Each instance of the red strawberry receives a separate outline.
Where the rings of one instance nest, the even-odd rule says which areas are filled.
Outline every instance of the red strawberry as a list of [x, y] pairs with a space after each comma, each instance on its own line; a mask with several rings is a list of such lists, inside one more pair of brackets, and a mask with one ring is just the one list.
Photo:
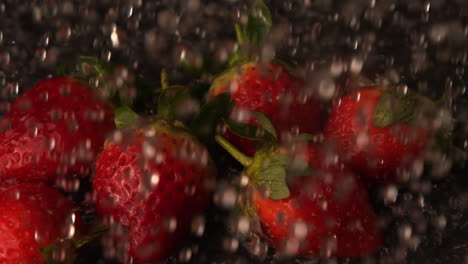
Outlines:
[[158, 262], [170, 256], [181, 244], [189, 232], [192, 219], [207, 208], [210, 198], [210, 189], [216, 173], [214, 165], [210, 158], [206, 149], [182, 127], [160, 120], [142, 129], [131, 132], [122, 142], [116, 141], [106, 143], [105, 149], [98, 158], [96, 166], [96, 171], [93, 181], [93, 189], [95, 193], [97, 213], [103, 217], [110, 217], [111, 221], [119, 224], [128, 231], [124, 236], [116, 235], [121, 247], [129, 253], [135, 263]]
[[407, 169], [422, 153], [428, 140], [428, 133], [426, 129], [419, 126], [415, 126], [410, 124], [415, 108], [416, 100], [409, 95], [405, 97], [396, 96], [391, 90], [387, 91], [373, 87], [361, 89], [341, 98], [338, 104], [332, 111], [327, 122], [324, 133], [327, 141], [336, 147], [338, 151], [343, 157], [346, 164], [369, 182], [399, 182], [403, 180], [403, 175], [399, 175], [400, 169]]
[[[275, 147], [260, 150], [247, 165], [245, 172], [250, 178], [252, 194], [250, 201], [246, 203], [247, 211], [254, 223], [259, 223], [261, 227], [260, 233], [266, 238], [270, 246], [280, 250], [283, 254], [292, 255], [318, 257], [360, 257], [369, 255], [378, 250], [381, 244], [381, 232], [378, 226], [376, 216], [369, 202], [366, 190], [353, 174], [347, 171], [340, 166], [332, 164], [327, 164], [320, 158], [316, 145], [299, 145], [300, 149], [283, 149]], [[236, 157], [242, 156], [228, 143], [223, 139], [218, 137], [218, 141], [227, 150]], [[245, 157], [238, 160], [246, 163], [249, 159]], [[287, 183], [287, 172], [292, 176]]]
[[54, 189], [40, 184], [31, 184], [27, 183], [12, 186], [0, 193], [0, 263], [7, 264], [35, 264], [46, 263], [39, 249], [49, 244], [58, 242], [58, 239], [68, 239], [79, 233], [81, 226], [81, 219], [79, 213], [73, 211], [74, 207], [71, 201], [67, 199], [60, 193]]
[[31, 89], [20, 96], [11, 107], [0, 124], [0, 180], [1, 184], [20, 182], [41, 182], [49, 184], [55, 183], [61, 176], [86, 175], [94, 158], [101, 149], [106, 136], [114, 129], [113, 116], [113, 111], [110, 105], [97, 97], [86, 84], [68, 77], [60, 77], [42, 80]]
[[[321, 109], [320, 104], [316, 97], [307, 90], [303, 81], [294, 76], [285, 68], [281, 65], [276, 63], [270, 63], [264, 66], [253, 63], [243, 64], [239, 69], [235, 68], [217, 78], [213, 83], [210, 89], [210, 96], [215, 96], [222, 93], [229, 92], [236, 104], [231, 115], [231, 119], [249, 124], [259, 126], [254, 117], [249, 117], [247, 111], [259, 111], [265, 114], [271, 121], [277, 130], [280, 136], [284, 136], [285, 132], [293, 135], [301, 133], [307, 133], [312, 134], [318, 132], [321, 126]], [[247, 155], [253, 155], [255, 151], [254, 141], [237, 136], [228, 129], [224, 135], [227, 139]]]
[[307, 176], [294, 178], [290, 183], [290, 196], [280, 200], [274, 200], [267, 197], [258, 189], [254, 191], [252, 201], [257, 213], [264, 234], [271, 245], [289, 255], [314, 256], [328, 257], [332, 256], [343, 257], [360, 257], [369, 255], [378, 250], [381, 244], [381, 233], [377, 223], [376, 217], [368, 200], [367, 193], [365, 189], [353, 174], [336, 166], [325, 168], [317, 158], [315, 145], [310, 145], [305, 148], [308, 155], [304, 158], [315, 168], [320, 168]]

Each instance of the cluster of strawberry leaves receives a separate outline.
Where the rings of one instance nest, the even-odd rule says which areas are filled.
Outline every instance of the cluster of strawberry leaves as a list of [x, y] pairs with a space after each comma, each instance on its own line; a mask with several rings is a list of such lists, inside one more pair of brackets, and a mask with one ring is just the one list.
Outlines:
[[[269, 198], [273, 200], [282, 200], [290, 197], [291, 193], [288, 184], [287, 176], [291, 174], [298, 176], [308, 176], [312, 168], [303, 160], [295, 161], [301, 163], [290, 167], [291, 159], [287, 154], [270, 155], [278, 150], [278, 144], [280, 140], [277, 129], [266, 115], [258, 110], [248, 112], [256, 121], [257, 125], [244, 123], [229, 118], [236, 104], [227, 91], [208, 99], [205, 95], [210, 87], [209, 83], [197, 82], [187, 86], [169, 85], [168, 72], [162, 71], [160, 88], [152, 89], [138, 76], [131, 78], [131, 82], [119, 84], [111, 93], [106, 96], [115, 108], [115, 126], [119, 129], [137, 128], [142, 114], [138, 109], [144, 99], [158, 97], [156, 111], [158, 116], [166, 119], [183, 121], [185, 127], [198, 137], [205, 145], [211, 145], [215, 140], [237, 160], [251, 171], [257, 187], [266, 187], [269, 191]], [[224, 65], [218, 65], [208, 57], [204, 57], [201, 67], [193, 67], [186, 62], [182, 62], [180, 67], [195, 80], [203, 75], [218, 76], [253, 60], [258, 60], [260, 50], [272, 27], [272, 19], [268, 9], [262, 1], [256, 1], [252, 7], [245, 25], [235, 25], [239, 47], [231, 55], [229, 61]], [[413, 122], [416, 109], [423, 104], [436, 105], [428, 99], [410, 91], [402, 94], [393, 87], [380, 92], [372, 118], [372, 125], [377, 128], [384, 128], [403, 122]], [[42, 248], [41, 252], [48, 263], [85, 263], [79, 253], [83, 247], [95, 247], [101, 237], [108, 229], [96, 222], [87, 235], [74, 237], [69, 244], [72, 254], [64, 261], [57, 262], [52, 256], [59, 246], [52, 244]], [[77, 73], [74, 77], [83, 81], [99, 90], [100, 85], [107, 82], [107, 77], [115, 74], [119, 67], [90, 57], [81, 57], [78, 63]], [[236, 150], [236, 147], [220, 135], [218, 130], [221, 123], [237, 136], [257, 142], [258, 152], [253, 159]], [[440, 148], [447, 151], [450, 145], [447, 130], [436, 134]], [[311, 134], [299, 134], [290, 139], [293, 142], [309, 142], [317, 139]], [[288, 59], [276, 59], [273, 61], [286, 69], [293, 69], [296, 65]], [[187, 114], [178, 112], [190, 101], [199, 107]], [[64, 75], [64, 70], [61, 66], [57, 74]], [[125, 92], [136, 90], [136, 95], [130, 95]], [[255, 160], [261, 160], [261, 165], [257, 164]]]

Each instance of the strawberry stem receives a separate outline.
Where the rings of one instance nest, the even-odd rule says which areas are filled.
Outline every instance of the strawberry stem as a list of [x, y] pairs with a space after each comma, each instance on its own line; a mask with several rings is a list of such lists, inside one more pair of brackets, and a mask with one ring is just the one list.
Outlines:
[[244, 33], [242, 28], [239, 24], [235, 24], [235, 29], [237, 41], [240, 47], [243, 44], [244, 40]]
[[162, 90], [164, 90], [168, 88], [169, 86], [169, 78], [166, 70], [163, 69], [161, 72], [161, 86]]
[[251, 165], [253, 161], [253, 159], [242, 153], [234, 146], [223, 137], [221, 136], [215, 136], [215, 138], [216, 142], [232, 156], [240, 163], [245, 167], [247, 167]]

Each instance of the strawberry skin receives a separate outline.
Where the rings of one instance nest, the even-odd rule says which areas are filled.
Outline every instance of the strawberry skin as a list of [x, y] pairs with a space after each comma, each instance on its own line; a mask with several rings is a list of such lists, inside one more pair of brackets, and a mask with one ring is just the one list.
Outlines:
[[0, 124], [0, 184], [23, 182], [38, 182], [53, 184], [62, 176], [69, 175], [87, 175], [92, 162], [101, 149], [105, 138], [114, 128], [112, 106], [97, 97], [86, 84], [67, 77], [60, 77], [42, 80], [31, 89], [20, 96], [11, 107]]
[[[215, 96], [222, 93], [229, 92], [236, 104], [230, 119], [240, 121], [237, 115], [243, 111], [259, 111], [266, 115], [271, 121], [280, 136], [288, 132], [293, 134], [304, 133], [314, 134], [321, 128], [321, 109], [319, 101], [312, 95], [308, 94], [304, 82], [291, 74], [280, 64], [270, 63], [263, 67], [254, 63], [243, 64], [239, 69], [233, 69], [217, 78], [210, 89], [210, 96]], [[254, 141], [248, 139], [242, 138], [236, 135], [228, 129], [223, 136], [227, 139], [242, 152], [247, 155], [253, 156], [255, 153]], [[254, 118], [247, 118], [241, 122], [259, 126]]]
[[174, 252], [188, 235], [192, 219], [206, 209], [210, 200], [211, 188], [216, 175], [214, 164], [211, 160], [206, 149], [194, 138], [184, 130], [172, 126], [161, 120], [143, 130], [136, 130], [122, 142], [107, 142], [104, 150], [98, 158], [93, 183], [93, 188], [95, 195], [97, 212], [102, 217], [106, 217], [126, 228], [129, 232], [124, 236], [116, 239], [128, 244], [124, 247], [129, 248], [129, 254], [135, 263], [152, 263], [164, 260]]
[[80, 231], [82, 227], [81, 218], [78, 212], [73, 212], [74, 207], [71, 201], [66, 198], [56, 190], [41, 184], [35, 184], [25, 183], [11, 186], [0, 193], [0, 263], [7, 264], [45, 264], [46, 262], [41, 255], [39, 249], [49, 244], [55, 243], [60, 238], [69, 238]]
[[268, 198], [257, 189], [253, 191], [252, 201], [261, 224], [263, 233], [272, 247], [279, 249], [285, 254], [302, 256], [321, 257], [361, 257], [369, 255], [377, 251], [381, 244], [381, 233], [376, 216], [368, 200], [367, 193], [365, 189], [353, 174], [337, 166], [325, 166], [318, 158], [316, 145], [308, 145], [300, 156], [316, 169], [308, 176], [293, 178], [290, 183], [290, 197], [280, 200], [273, 200]]
[[398, 169], [406, 169], [423, 153], [427, 140], [427, 133], [423, 128], [413, 127], [404, 121], [385, 127], [375, 127], [372, 122], [375, 109], [380, 97], [384, 91], [376, 88], [363, 88], [342, 98], [339, 103], [332, 111], [326, 124], [324, 132], [325, 138], [328, 143], [336, 147], [338, 152], [342, 157], [345, 163], [369, 183], [378, 183], [401, 182], [402, 178], [398, 173]]

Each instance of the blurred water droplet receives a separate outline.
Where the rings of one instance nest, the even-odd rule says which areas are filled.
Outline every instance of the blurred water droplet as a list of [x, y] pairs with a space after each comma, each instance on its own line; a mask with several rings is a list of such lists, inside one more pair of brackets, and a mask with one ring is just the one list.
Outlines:
[[392, 204], [396, 202], [398, 194], [398, 190], [396, 186], [394, 185], [387, 185], [383, 190], [383, 199], [385, 204]]
[[166, 219], [165, 218], [165, 223], [164, 225], [167, 231], [168, 230], [170, 232], [174, 232], [176, 230], [177, 226], [177, 219], [174, 217], [170, 217]]
[[230, 252], [236, 252], [239, 246], [239, 240], [235, 238], [231, 237], [228, 237], [223, 239], [223, 247], [226, 251]]
[[182, 249], [179, 254], [179, 261], [183, 263], [185, 263], [190, 261], [192, 257], [192, 249], [190, 248], [184, 248], [186, 249]]
[[307, 235], [308, 231], [308, 227], [305, 222], [299, 221], [297, 222], [295, 222], [292, 227], [293, 229], [293, 233], [295, 238], [302, 240], [303, 238], [304, 240]]
[[216, 204], [221, 207], [224, 208], [229, 209], [235, 206], [235, 205], [237, 201], [237, 191], [232, 187], [218, 187], [218, 189], [215, 194], [214, 199]]
[[447, 223], [446, 217], [442, 215], [440, 216], [434, 217], [433, 221], [433, 225], [438, 229], [441, 230], [445, 228]]
[[343, 62], [341, 61], [335, 61], [331, 64], [330, 69], [330, 74], [334, 77], [336, 77], [342, 74], [344, 70], [345, 66]]
[[353, 58], [350, 63], [349, 69], [351, 73], [355, 74], [359, 74], [361, 71], [363, 67], [364, 61], [363, 63], [362, 59], [357, 58]]
[[158, 173], [153, 173], [152, 175], [151, 173], [150, 181], [150, 185], [153, 189], [155, 187], [159, 184], [160, 178], [160, 177]]
[[68, 229], [66, 237], [69, 239], [73, 238], [75, 234], [75, 225], [69, 225], [67, 229]]
[[409, 240], [411, 237], [412, 233], [412, 229], [410, 225], [408, 224], [402, 224], [398, 229], [398, 235], [400, 239], [400, 240], [405, 241]]
[[321, 81], [320, 82], [318, 91], [320, 97], [325, 100], [329, 100], [334, 96], [336, 87], [334, 81], [331, 79], [325, 79]]
[[114, 24], [112, 27], [112, 31], [110, 37], [112, 45], [114, 48], [118, 48], [120, 44], [120, 42], [117, 30], [117, 26]]
[[205, 220], [204, 216], [197, 216], [193, 218], [191, 225], [191, 232], [197, 236], [201, 236], [204, 234], [205, 228]]

